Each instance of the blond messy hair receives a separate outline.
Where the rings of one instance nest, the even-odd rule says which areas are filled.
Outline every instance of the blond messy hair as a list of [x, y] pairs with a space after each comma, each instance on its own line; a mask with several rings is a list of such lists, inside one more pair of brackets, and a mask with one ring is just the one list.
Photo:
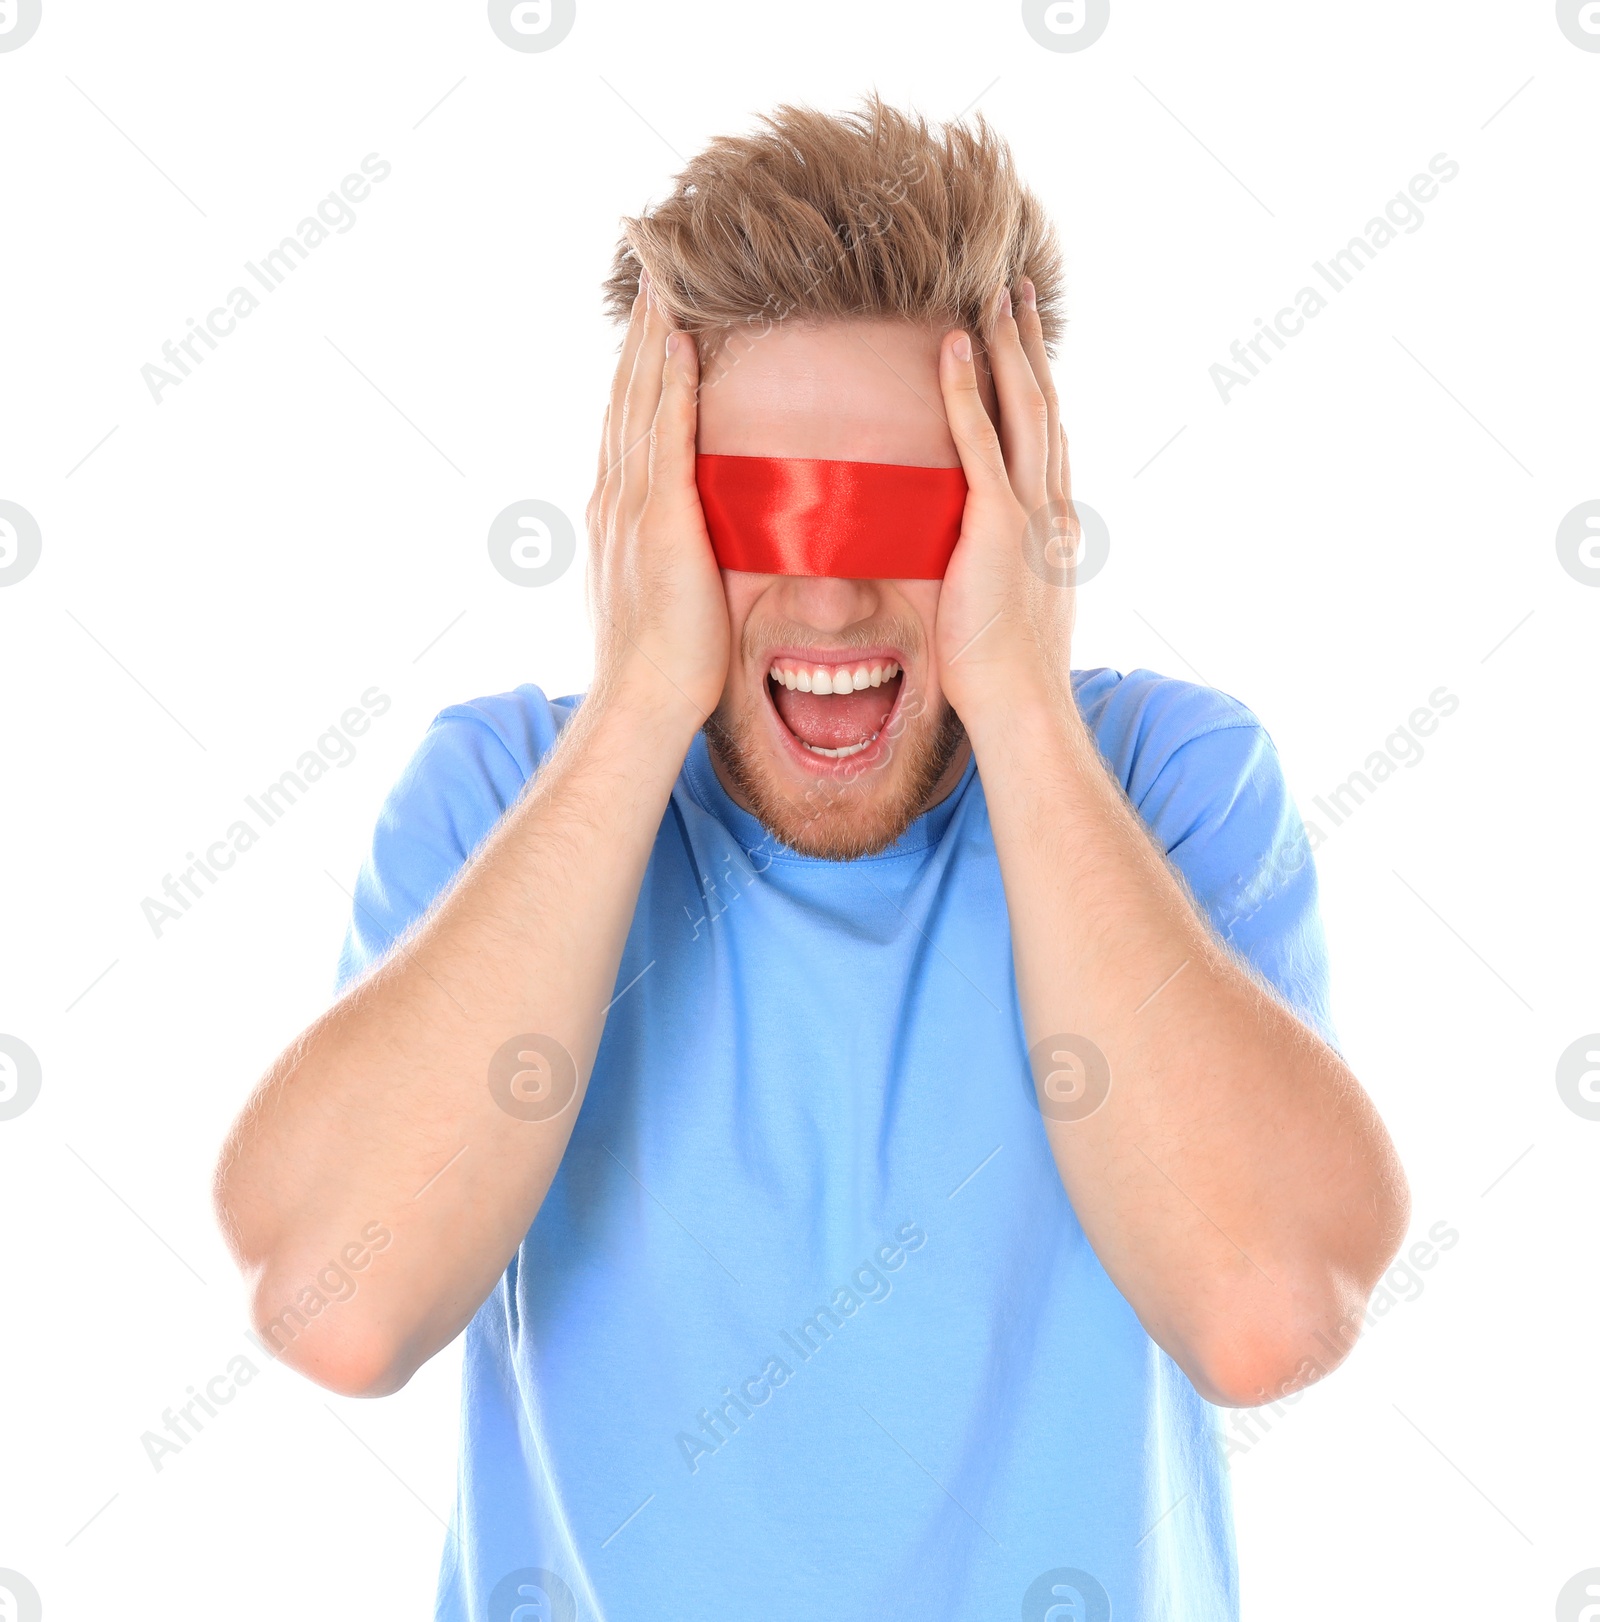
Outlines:
[[931, 128], [924, 118], [889, 107], [874, 95], [856, 112], [834, 115], [787, 105], [762, 118], [751, 134], [719, 137], [687, 163], [667, 199], [635, 218], [627, 218], [604, 291], [605, 310], [618, 322], [626, 321], [644, 268], [665, 312], [709, 351], [737, 332], [764, 331], [772, 322], [894, 318], [966, 328], [981, 344], [996, 287], [1032, 279], [1047, 347], [1053, 354], [1063, 328], [1061, 254], [1057, 237], [1040, 204], [1016, 175], [1008, 145], [981, 118]]

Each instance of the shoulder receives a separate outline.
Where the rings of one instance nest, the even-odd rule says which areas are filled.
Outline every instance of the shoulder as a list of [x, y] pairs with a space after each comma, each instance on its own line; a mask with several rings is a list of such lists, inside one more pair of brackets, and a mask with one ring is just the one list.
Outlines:
[[581, 701], [574, 697], [551, 700], [537, 686], [525, 685], [512, 691], [450, 705], [436, 715], [386, 799], [379, 819], [373, 851], [377, 858], [457, 864], [469, 854], [517, 799]]
[[1073, 672], [1073, 684], [1079, 711], [1108, 763], [1135, 804], [1139, 804], [1181, 752], [1181, 766], [1190, 778], [1205, 778], [1213, 769], [1231, 776], [1233, 761], [1273, 747], [1256, 713], [1235, 698], [1215, 688], [1139, 669], [1124, 673], [1105, 668]]
[[1220, 937], [1329, 1042], [1335, 1041], [1328, 1003], [1326, 948], [1318, 911], [1318, 887], [1312, 851], [1273, 743], [1256, 715], [1236, 699], [1215, 689], [1138, 670], [1129, 674], [1100, 670], [1074, 673], [1079, 710], [1136, 809]]
[[578, 706], [578, 698], [549, 699], [538, 687], [527, 685], [508, 692], [450, 705], [435, 717], [382, 805], [358, 880], [352, 918], [340, 964], [341, 986], [382, 957], [439, 897], [520, 794]]
[[436, 756], [514, 767], [523, 780], [532, 775], [580, 704], [582, 695], [551, 699], [537, 685], [525, 684], [510, 691], [457, 702], [440, 711], [428, 729], [425, 742], [433, 742]]
[[528, 684], [505, 693], [479, 697], [449, 705], [434, 716], [388, 797], [385, 817], [412, 821], [442, 818], [475, 827], [479, 834], [514, 802], [551, 749], [580, 702], [579, 696], [551, 700], [539, 687]]

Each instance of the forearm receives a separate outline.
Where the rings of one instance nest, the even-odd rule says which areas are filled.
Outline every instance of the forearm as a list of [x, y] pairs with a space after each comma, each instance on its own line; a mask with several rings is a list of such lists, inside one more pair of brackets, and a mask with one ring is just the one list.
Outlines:
[[[290, 1360], [323, 1383], [350, 1390], [392, 1389], [459, 1332], [503, 1270], [545, 1197], [579, 1112], [648, 855], [694, 727], [686, 708], [593, 696], [585, 702], [537, 776], [422, 926], [308, 1030], [269, 1070], [224, 1150], [216, 1199], [228, 1237], [252, 1286], [256, 1323], [264, 1334], [324, 1268], [376, 1221], [394, 1236], [365, 1266], [355, 1294], [294, 1329]], [[554, 1038], [576, 1067], [576, 1095], [547, 1119], [509, 1112], [488, 1084], [491, 1058], [514, 1036]]]
[[1099, 1258], [1152, 1335], [1214, 1400], [1243, 1401], [1290, 1378], [1305, 1358], [1330, 1366], [1321, 1340], [1363, 1304], [1404, 1232], [1406, 1198], [1397, 1159], [1371, 1103], [1341, 1060], [1256, 981], [1212, 933], [1108, 772], [1070, 700], [1017, 704], [1014, 699], [971, 730], [1006, 887], [1021, 1005], [1029, 1044], [1060, 1033], [1088, 1037], [1108, 1060], [1111, 1080], [1105, 1103], [1081, 1119], [1044, 1118], [1051, 1147], [1084, 1230]]

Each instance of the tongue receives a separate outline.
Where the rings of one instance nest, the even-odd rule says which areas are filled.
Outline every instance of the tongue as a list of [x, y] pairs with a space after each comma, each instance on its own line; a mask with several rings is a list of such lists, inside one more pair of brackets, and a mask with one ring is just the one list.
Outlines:
[[876, 688], [866, 688], [843, 694], [821, 695], [774, 685], [773, 696], [780, 718], [803, 743], [822, 748], [835, 749], [869, 741], [880, 731], [891, 710], [902, 679], [898, 676]]

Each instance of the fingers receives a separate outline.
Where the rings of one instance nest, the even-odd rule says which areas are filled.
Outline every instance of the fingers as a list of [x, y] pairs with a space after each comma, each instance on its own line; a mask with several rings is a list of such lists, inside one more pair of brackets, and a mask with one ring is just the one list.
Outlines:
[[658, 368], [659, 396], [649, 440], [647, 485], [653, 497], [658, 492], [669, 497], [695, 494], [697, 407], [699, 364], [696, 344], [691, 334], [673, 330], [664, 337], [664, 365]]
[[631, 312], [609, 398], [603, 447], [603, 474], [608, 474], [618, 466], [622, 446], [623, 407], [643, 333], [649, 302], [649, 280], [647, 272], [642, 272], [638, 290]]
[[972, 490], [988, 494], [1010, 490], [999, 440], [980, 396], [970, 334], [960, 330], [946, 333], [940, 349], [939, 376], [946, 414], [968, 485]]
[[1000, 442], [1014, 493], [1030, 510], [1052, 494], [1046, 487], [1050, 447], [1050, 409], [1024, 349], [1009, 290], [1002, 286], [997, 293], [989, 347], [990, 362], [998, 395], [1000, 412]]
[[1028, 278], [1019, 283], [1020, 305], [1015, 315], [1022, 348], [1032, 370], [1035, 382], [1045, 400], [1048, 414], [1047, 433], [1048, 461], [1046, 477], [1047, 492], [1052, 499], [1066, 494], [1067, 478], [1064, 456], [1065, 439], [1060, 420], [1059, 403], [1044, 339], [1034, 284]]
[[601, 432], [599, 436], [598, 464], [596, 472], [596, 491], [603, 485], [609, 463], [609, 444], [611, 413], [609, 403], [602, 414]]
[[631, 379], [624, 403], [620, 460], [622, 501], [632, 509], [642, 502], [648, 490], [649, 472], [648, 442], [662, 390], [664, 343], [672, 327], [651, 293]]

